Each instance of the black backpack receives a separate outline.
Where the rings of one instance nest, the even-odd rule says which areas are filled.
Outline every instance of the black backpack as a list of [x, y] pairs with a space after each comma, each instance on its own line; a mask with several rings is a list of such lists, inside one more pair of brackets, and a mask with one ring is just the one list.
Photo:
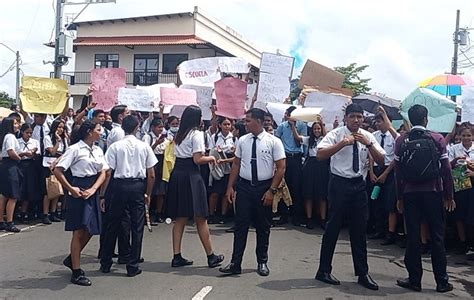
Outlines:
[[401, 177], [404, 181], [411, 182], [425, 182], [439, 178], [441, 174], [441, 167], [440, 158], [441, 154], [436, 144], [429, 131], [421, 129], [412, 129], [407, 137], [401, 145], [400, 153], [401, 153], [399, 161], [400, 165]]

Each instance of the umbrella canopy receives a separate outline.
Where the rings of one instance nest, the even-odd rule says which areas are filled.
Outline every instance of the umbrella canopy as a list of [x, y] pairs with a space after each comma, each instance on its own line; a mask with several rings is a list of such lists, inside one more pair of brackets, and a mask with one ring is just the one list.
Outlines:
[[376, 95], [372, 95], [362, 94], [352, 98], [352, 102], [360, 105], [363, 109], [369, 113], [373, 114], [377, 114], [377, 109], [380, 105], [385, 109], [389, 117], [393, 120], [402, 120], [403, 118], [399, 113], [400, 101], [392, 98], [387, 97], [383, 97]]
[[452, 96], [461, 95], [462, 91], [461, 86], [467, 84], [463, 77], [459, 75], [447, 74], [439, 75], [427, 79], [420, 83], [420, 87], [427, 88], [433, 90], [438, 93], [445, 96]]

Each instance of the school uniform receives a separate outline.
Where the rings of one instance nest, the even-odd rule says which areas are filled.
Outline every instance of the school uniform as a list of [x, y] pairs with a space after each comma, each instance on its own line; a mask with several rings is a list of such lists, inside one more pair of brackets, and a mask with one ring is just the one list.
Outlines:
[[43, 197], [46, 195], [47, 191], [45, 177], [45, 171], [43, 165], [43, 158], [45, 151], [44, 138], [49, 135], [50, 129], [46, 122], [42, 125], [32, 123], [33, 131], [31, 138], [37, 140], [39, 143], [40, 155], [36, 161], [35, 159], [35, 173], [39, 178], [40, 183], [36, 199], [37, 212], [42, 214], [42, 207]]
[[121, 126], [121, 124], [116, 123], [112, 123], [112, 129], [108, 135], [107, 140], [107, 146], [109, 147], [114, 143], [118, 141], [123, 139], [125, 137], [125, 133]]
[[200, 153], [205, 154], [204, 132], [196, 129], [190, 131], [183, 141], [179, 145], [175, 144], [174, 150], [176, 158], [175, 165], [170, 176], [166, 198], [166, 214], [172, 218], [185, 217], [189, 218], [198, 217], [208, 217], [208, 212], [207, 193], [205, 184], [198, 165], [193, 161], [193, 153]]
[[[231, 158], [234, 156], [234, 152], [235, 144], [233, 135], [230, 132], [225, 138], [221, 132], [212, 135], [210, 139], [210, 143], [209, 148], [211, 149], [215, 149], [222, 153], [220, 158]], [[212, 180], [212, 184], [210, 188], [210, 193], [216, 193], [220, 195], [225, 194], [230, 174], [231, 164], [229, 163], [227, 164], [228, 174], [224, 173], [224, 177], [218, 180], [214, 178]]]
[[128, 215], [130, 219], [131, 243], [131, 248], [130, 257], [127, 263], [127, 274], [136, 274], [140, 262], [144, 226], [145, 220], [145, 200], [144, 196], [147, 188], [146, 178], [147, 174], [147, 169], [156, 166], [157, 160], [150, 146], [139, 140], [134, 135], [126, 135], [123, 139], [112, 144], [106, 152], [105, 158], [110, 168], [114, 170], [113, 174], [114, 190], [111, 200], [106, 206], [107, 216], [107, 228], [105, 232], [104, 241], [100, 262], [102, 270], [109, 270], [112, 263], [112, 256], [115, 248], [115, 244], [121, 225], [123, 221], [128, 222]]
[[[164, 149], [162, 145], [165, 143], [163, 141], [161, 144], [157, 145], [153, 151], [158, 162], [155, 166], [155, 183], [153, 189], [152, 195], [156, 196], [157, 195], [164, 195], [166, 192], [166, 185], [162, 178], [163, 176]], [[165, 130], [158, 137], [152, 132], [143, 136], [142, 140], [148, 145], [150, 145], [150, 147], [156, 143], [156, 141], [160, 139], [163, 134], [167, 135]]]
[[303, 137], [303, 144], [308, 148], [307, 156], [302, 167], [303, 179], [302, 177], [303, 185], [303, 197], [305, 200], [310, 199], [314, 202], [318, 202], [322, 199], [326, 199], [328, 194], [329, 168], [329, 160], [319, 160], [316, 158], [317, 154], [317, 145], [321, 142], [323, 137], [316, 139], [315, 140], [313, 145], [309, 145], [309, 137]]
[[[101, 172], [108, 169], [102, 150], [93, 144], [92, 148], [81, 140], [75, 144], [70, 146], [61, 157], [56, 167], [62, 168], [66, 171], [70, 169], [72, 176], [70, 183], [73, 187], [77, 187], [83, 190], [87, 190], [93, 186]], [[65, 231], [73, 231], [81, 229], [86, 229], [92, 235], [97, 235], [101, 233], [101, 211], [100, 207], [99, 190], [95, 194], [88, 199], [80, 198], [75, 198], [68, 194], [67, 199], [68, 207], [66, 215]]]
[[[365, 180], [368, 170], [369, 150], [366, 146], [359, 142], [355, 142], [354, 145], [349, 145], [343, 148], [331, 157], [330, 164], [330, 171], [331, 173], [329, 181], [328, 202], [329, 209], [328, 214], [328, 220], [322, 242], [318, 274], [331, 273], [333, 256], [339, 233], [342, 226], [345, 215], [349, 215], [350, 221], [349, 225], [351, 245], [354, 267], [356, 276], [364, 276], [368, 275], [367, 253], [366, 242], [366, 231], [368, 212], [368, 199], [366, 191], [366, 184]], [[343, 140], [346, 136], [351, 135], [351, 131], [345, 126], [330, 131], [322, 140], [317, 147], [319, 151], [337, 144]], [[358, 133], [363, 134], [378, 152], [385, 154], [385, 152], [371, 133], [360, 128]]]
[[[22, 193], [21, 199], [25, 201], [34, 201], [41, 183], [38, 176], [36, 172], [35, 160], [31, 157], [23, 156], [19, 164], [20, 169], [23, 176], [21, 187]], [[40, 155], [40, 148], [39, 141], [31, 138], [27, 141], [22, 138], [18, 139], [19, 147], [16, 152], [19, 153], [30, 151], [35, 148], [37, 149], [35, 153], [36, 155]]]
[[262, 200], [265, 193], [270, 189], [273, 178], [275, 167], [275, 162], [285, 159], [285, 152], [281, 140], [263, 131], [257, 137], [250, 133], [241, 137], [235, 152], [235, 156], [240, 159], [240, 166], [239, 177], [236, 188], [235, 215], [235, 226], [232, 258], [231, 262], [239, 269], [240, 269], [246, 245], [250, 223], [254, 225], [257, 237], [256, 254], [258, 264], [266, 264], [268, 260], [268, 252], [270, 231], [270, 227], [272, 216], [272, 206], [264, 206]]
[[19, 162], [10, 158], [9, 159], [8, 151], [12, 150], [17, 151], [19, 144], [17, 139], [14, 134], [9, 133], [5, 135], [1, 150], [1, 156], [2, 158], [0, 166], [0, 174], [2, 174], [2, 180], [0, 180], [0, 194], [7, 198], [16, 199], [21, 199], [21, 187], [22, 175], [19, 166]]

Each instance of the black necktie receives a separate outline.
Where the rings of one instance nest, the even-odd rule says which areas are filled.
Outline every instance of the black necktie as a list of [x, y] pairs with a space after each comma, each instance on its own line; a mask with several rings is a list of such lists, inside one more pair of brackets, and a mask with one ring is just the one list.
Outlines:
[[353, 170], [356, 174], [357, 173], [359, 172], [359, 153], [357, 141], [354, 141], [353, 148]]
[[253, 138], [252, 150], [251, 163], [251, 183], [252, 185], [256, 185], [258, 181], [257, 166], [256, 146], [257, 137], [255, 135]]
[[44, 132], [43, 125], [37, 125], [40, 126], [40, 145], [41, 155], [44, 155]]
[[384, 143], [386, 135], [384, 134], [382, 134], [381, 137], [381, 143], [380, 144], [381, 148], [384, 148]]

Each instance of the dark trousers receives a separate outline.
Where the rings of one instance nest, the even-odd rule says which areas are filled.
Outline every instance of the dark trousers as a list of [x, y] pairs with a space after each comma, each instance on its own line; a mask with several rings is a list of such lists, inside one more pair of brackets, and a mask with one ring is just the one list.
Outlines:
[[445, 223], [445, 216], [446, 216], [441, 193], [433, 192], [415, 192], [404, 194], [404, 212], [407, 234], [407, 246], [404, 260], [409, 276], [410, 281], [414, 284], [420, 285], [422, 277], [421, 245], [420, 234], [420, 225], [423, 219], [428, 223], [430, 232], [432, 253], [431, 254], [433, 271], [435, 278], [436, 284], [445, 284], [448, 280], [446, 269], [447, 262], [444, 243]]
[[368, 202], [365, 182], [363, 178], [348, 179], [333, 175], [331, 175], [329, 183], [329, 195], [328, 199], [329, 207], [328, 221], [326, 225], [326, 229], [322, 241], [319, 270], [321, 272], [331, 273], [332, 269], [332, 261], [338, 236], [343, 223], [344, 216], [349, 215], [349, 228], [352, 256], [356, 276], [362, 276], [368, 273], [366, 238], [366, 229], [368, 209]]
[[115, 243], [124, 218], [127, 219], [127, 212], [130, 217], [131, 243], [131, 249], [129, 262], [127, 264], [127, 271], [135, 271], [138, 267], [141, 253], [145, 216], [145, 202], [144, 195], [146, 187], [146, 180], [141, 180], [113, 179], [116, 181], [115, 188], [112, 199], [109, 206], [109, 210], [107, 213], [107, 226], [104, 238], [104, 247], [102, 251], [101, 261], [101, 265], [108, 267], [112, 264], [112, 257], [115, 247]]
[[[372, 218], [374, 227], [375, 229], [375, 233], [380, 233], [385, 234], [388, 230], [388, 217], [387, 202], [389, 201], [388, 197], [394, 196], [387, 194], [393, 191], [392, 186], [389, 185], [395, 185], [394, 176], [394, 170], [388, 175], [384, 184], [377, 183], [375, 184], [371, 184], [371, 188], [369, 192], [372, 193], [373, 188], [378, 184], [381, 188], [380, 194], [377, 199], [370, 199], [370, 217]], [[384, 166], [374, 166], [374, 172], [377, 177], [381, 175], [385, 171], [386, 167]]]
[[256, 186], [252, 186], [250, 182], [241, 178], [237, 184], [237, 193], [235, 205], [235, 226], [232, 261], [236, 265], [241, 265], [247, 241], [247, 238], [250, 224], [252, 223], [256, 230], [257, 237], [256, 254], [258, 263], [266, 263], [268, 260], [268, 253], [270, 230], [270, 224], [272, 216], [272, 206], [263, 206], [262, 198], [271, 185], [271, 180], [259, 182]]
[[[292, 207], [292, 218], [300, 218], [303, 214], [302, 188], [302, 154], [291, 154], [287, 153], [286, 159], [286, 163], [285, 180], [290, 192], [292, 199], [293, 204]], [[282, 215], [286, 217], [286, 206], [283, 206], [283, 210]]]

